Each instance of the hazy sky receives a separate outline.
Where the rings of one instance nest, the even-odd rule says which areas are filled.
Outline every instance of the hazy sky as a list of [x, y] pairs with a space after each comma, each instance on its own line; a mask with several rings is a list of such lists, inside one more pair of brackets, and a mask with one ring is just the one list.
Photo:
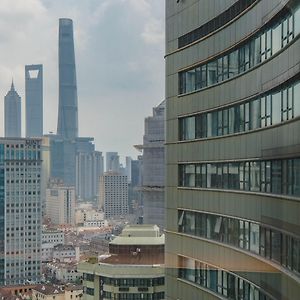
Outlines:
[[3, 136], [3, 99], [10, 87], [11, 80], [13, 76], [16, 89], [22, 98], [23, 134], [24, 132], [24, 65], [29, 64], [35, 64], [42, 63], [44, 67], [44, 132], [56, 132], [58, 100], [58, 19], [62, 17], [72, 18], [74, 23], [79, 111], [79, 128], [80, 136], [94, 136], [97, 150], [104, 152], [109, 151], [118, 151], [121, 156], [129, 155], [135, 158], [138, 153], [132, 146], [142, 142], [144, 127], [144, 118], [152, 114], [152, 107], [160, 103], [164, 98], [164, 0], [0, 0], [0, 66], [1, 116], [2, 120], [0, 130]]

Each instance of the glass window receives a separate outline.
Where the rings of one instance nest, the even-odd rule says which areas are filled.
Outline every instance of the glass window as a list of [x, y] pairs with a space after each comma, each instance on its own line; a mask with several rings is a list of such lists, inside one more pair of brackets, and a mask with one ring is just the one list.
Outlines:
[[195, 90], [195, 84], [196, 74], [195, 69], [193, 69], [186, 72], [186, 93], [191, 92]]
[[217, 61], [218, 77], [218, 82], [224, 81], [223, 80], [223, 57], [220, 57]]
[[229, 189], [239, 189], [239, 163], [229, 163], [228, 166], [228, 183]]
[[188, 187], [195, 187], [195, 165], [185, 165], [184, 172], [184, 177], [183, 186]]
[[186, 92], [186, 72], [183, 72], [179, 73], [179, 94], [187, 93]]
[[300, 241], [298, 239], [294, 239], [293, 237], [293, 256], [292, 260], [293, 264], [293, 270], [300, 274]]
[[272, 259], [279, 263], [281, 263], [281, 245], [282, 243], [281, 238], [281, 233], [276, 231], [271, 230], [271, 251], [272, 251], [271, 255]]
[[260, 99], [256, 99], [258, 100], [251, 101], [250, 104], [250, 129], [254, 130], [252, 129], [260, 128]]
[[300, 7], [298, 7], [296, 11], [294, 13], [294, 34], [295, 36], [299, 34], [300, 32]]
[[217, 60], [216, 60], [207, 64], [207, 74], [208, 74], [207, 78], [208, 78], [207, 82], [208, 86], [212, 85], [218, 82], [217, 79]]
[[207, 86], [207, 65], [203, 65], [202, 67], [201, 65], [201, 88], [203, 88]]
[[279, 160], [275, 161], [272, 161], [272, 172], [271, 179], [272, 193], [277, 194], [281, 194], [282, 192], [282, 162]]
[[211, 113], [212, 123], [212, 136], [218, 136], [219, 128], [219, 117], [222, 118], [222, 115], [219, 116], [218, 111], [215, 111]]
[[234, 127], [234, 132], [240, 132], [244, 131], [244, 105], [242, 104], [234, 107], [235, 114], [234, 119], [235, 122]]
[[[300, 84], [299, 82], [294, 85], [294, 117], [296, 117], [300, 116]], [[299, 22], [300, 24], [300, 19]], [[300, 10], [299, 11], [300, 13]]]
[[252, 251], [258, 254], [259, 254], [259, 238], [260, 228], [258, 224], [251, 223], [250, 226], [250, 251]]
[[195, 225], [196, 235], [202, 237], [206, 237], [206, 215], [201, 213], [196, 213], [195, 220]]
[[196, 138], [203, 138], [207, 137], [207, 114], [196, 115]]
[[276, 25], [272, 30], [272, 55], [273, 55], [281, 49], [281, 36], [282, 38], [281, 31], [281, 24], [276, 24]]
[[284, 98], [283, 105], [282, 109], [283, 117], [282, 116], [283, 121], [292, 119], [293, 117], [293, 106], [294, 108], [293, 101], [293, 89], [294, 88], [290, 87], [283, 91]]
[[228, 133], [230, 134], [234, 133], [235, 116], [235, 112], [234, 107], [230, 107], [232, 108], [228, 109]]
[[253, 191], [260, 191], [260, 162], [250, 162], [250, 190]]
[[209, 137], [213, 136], [213, 124], [212, 113], [208, 113], [207, 116], [207, 137]]
[[193, 212], [188, 212], [186, 211], [184, 215], [183, 221], [183, 225], [182, 232], [189, 234], [195, 235], [195, 213]]
[[238, 73], [238, 50], [235, 50], [229, 54], [229, 78], [236, 76]]
[[281, 122], [281, 92], [278, 92], [272, 95], [272, 124], [277, 124]]
[[262, 161], [260, 164], [261, 173], [260, 176], [260, 185], [261, 183], [260, 191], [263, 192], [270, 193], [271, 189], [271, 162], [269, 161]]
[[195, 139], [195, 118], [193, 115], [192, 117], [188, 117], [180, 119], [180, 134], [181, 140], [186, 140]]
[[197, 67], [195, 70], [195, 89], [197, 90], [201, 89], [202, 85], [201, 87], [201, 67]]
[[299, 196], [300, 194], [300, 159], [294, 159], [293, 162], [293, 194], [297, 196]]
[[261, 127], [263, 127], [271, 125], [271, 96], [269, 95], [261, 98]]

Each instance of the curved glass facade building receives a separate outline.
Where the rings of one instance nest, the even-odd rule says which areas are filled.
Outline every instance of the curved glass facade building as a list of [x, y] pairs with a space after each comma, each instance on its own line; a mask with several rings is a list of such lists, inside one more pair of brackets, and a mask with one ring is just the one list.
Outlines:
[[74, 48], [73, 27], [73, 20], [63, 18], [59, 20], [59, 98], [58, 121], [57, 134], [63, 138], [72, 140], [78, 137], [78, 110], [77, 87], [76, 77], [75, 54]]
[[300, 72], [300, 0], [166, 0], [166, 173], [166, 299], [187, 300], [227, 299], [260, 300], [298, 299], [300, 294]]

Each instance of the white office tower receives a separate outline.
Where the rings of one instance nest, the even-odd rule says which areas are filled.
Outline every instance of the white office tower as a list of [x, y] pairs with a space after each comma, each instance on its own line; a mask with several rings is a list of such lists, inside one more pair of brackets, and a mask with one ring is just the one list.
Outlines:
[[0, 138], [0, 286], [5, 285], [14, 285], [40, 281], [41, 275], [41, 193], [41, 156], [40, 152], [41, 142], [39, 139], [28, 139]]
[[56, 225], [69, 224], [73, 225], [75, 220], [75, 187], [71, 186], [66, 186], [60, 181], [51, 181], [46, 191], [46, 215], [50, 218], [52, 223]]
[[104, 208], [105, 218], [109, 218], [123, 216], [127, 215], [129, 211], [128, 202], [128, 181], [127, 176], [121, 175], [111, 172], [107, 172], [102, 176], [100, 178], [100, 201], [99, 206]]

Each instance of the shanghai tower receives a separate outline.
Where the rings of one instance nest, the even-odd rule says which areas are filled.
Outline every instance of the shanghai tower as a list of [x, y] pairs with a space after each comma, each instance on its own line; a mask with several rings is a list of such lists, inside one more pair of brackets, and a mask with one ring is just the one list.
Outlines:
[[63, 139], [72, 140], [78, 137], [78, 108], [76, 74], [73, 29], [73, 20], [64, 18], [59, 20], [59, 100], [58, 119], [57, 134], [61, 136]]

